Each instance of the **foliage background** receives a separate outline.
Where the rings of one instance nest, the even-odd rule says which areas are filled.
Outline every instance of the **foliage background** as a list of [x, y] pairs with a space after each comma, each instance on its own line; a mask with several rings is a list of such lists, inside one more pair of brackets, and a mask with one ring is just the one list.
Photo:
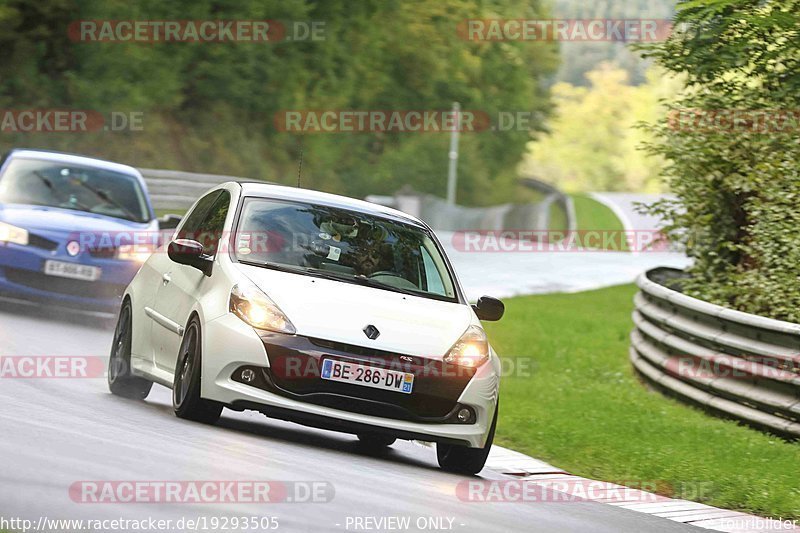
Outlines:
[[[643, 61], [640, 55], [626, 42], [569, 42], [561, 43], [560, 50], [561, 63], [554, 79], [555, 82], [561, 82], [576, 86], [590, 86], [591, 82], [584, 74], [595, 69], [602, 63], [612, 63], [626, 72], [630, 84], [637, 86], [648, 82], [648, 70], [653, 61]], [[594, 0], [590, 1], [570, 0], [553, 0], [553, 8], [556, 18], [579, 19], [672, 19], [677, 0]]]
[[[552, 42], [476, 42], [461, 40], [455, 27], [466, 18], [551, 18], [550, 10], [540, 0], [454, 0], [387, 2], [376, 0], [314, 2], [310, 0], [191, 0], [130, 2], [121, 0], [0, 0], [0, 109], [63, 108], [144, 113], [144, 132], [79, 134], [0, 135], [0, 149], [27, 146], [67, 150], [114, 159], [136, 165], [238, 175], [291, 183], [296, 179], [298, 156], [303, 149], [304, 186], [351, 195], [391, 193], [404, 184], [444, 197], [449, 137], [447, 133], [353, 133], [297, 135], [277, 132], [272, 121], [277, 111], [312, 109], [407, 110], [449, 110], [455, 100], [465, 109], [483, 110], [493, 117], [498, 110], [534, 112], [534, 129], [541, 129], [550, 109], [546, 80], [556, 72], [558, 49]], [[68, 24], [81, 19], [143, 20], [264, 19], [325, 21], [325, 40], [313, 42], [245, 43], [74, 43], [67, 36]], [[509, 200], [514, 195], [517, 164], [531, 135], [527, 130], [462, 134], [458, 197], [462, 203], [488, 204]]]
[[[782, 128], [673, 128], [663, 122], [651, 126], [651, 132], [659, 138], [649, 149], [669, 162], [663, 174], [676, 200], [659, 202], [651, 211], [673, 221], [667, 228], [672, 238], [684, 243], [694, 263], [682, 288], [691, 295], [729, 307], [800, 323], [800, 208], [799, 127], [796, 119], [784, 123]], [[675, 111], [688, 109], [709, 110], [764, 110], [797, 112], [800, 107], [800, 2], [794, 0], [763, 2], [758, 0], [692, 0], [679, 3], [677, 19], [683, 30], [649, 52], [664, 69], [687, 76], [687, 89], [671, 106]]]
[[[588, 191], [617, 191], [662, 192], [665, 188], [660, 176], [664, 161], [662, 157], [650, 157], [640, 149], [644, 143], [653, 141], [653, 137], [648, 131], [635, 127], [642, 122], [656, 122], [665, 119], [667, 111], [661, 100], [673, 100], [683, 85], [683, 79], [654, 66], [652, 58], [643, 59], [632, 43], [613, 41], [559, 42], [560, 66], [552, 82], [553, 116], [547, 124], [546, 134], [536, 136], [528, 145], [528, 150], [519, 168], [521, 174], [536, 177], [569, 192]], [[554, 0], [554, 16], [564, 19], [641, 19], [672, 20], [677, 0], [599, 0], [591, 2], [577, 2], [573, 0]]]
[[642, 122], [657, 122], [665, 120], [667, 110], [662, 100], [674, 98], [682, 87], [683, 77], [671, 76], [663, 69], [652, 68], [646, 72], [646, 82], [638, 85], [631, 84], [629, 72], [613, 63], [604, 62], [585, 74], [589, 87], [577, 86], [564, 82], [557, 83], [551, 89], [555, 112], [548, 124], [548, 132], [531, 141], [520, 168], [522, 174], [539, 178], [569, 192], [586, 191], [634, 191], [661, 192], [663, 183], [660, 176], [664, 163], [663, 158], [640, 150], [644, 144], [654, 140], [652, 133], [636, 126]]

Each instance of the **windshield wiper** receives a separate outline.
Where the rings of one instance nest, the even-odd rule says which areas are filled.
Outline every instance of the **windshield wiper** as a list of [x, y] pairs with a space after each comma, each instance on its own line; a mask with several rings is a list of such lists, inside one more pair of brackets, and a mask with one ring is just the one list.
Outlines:
[[307, 273], [307, 269], [303, 267], [293, 267], [266, 261], [258, 261], [243, 259], [238, 259], [239, 263], [254, 266], [267, 268], [284, 272], [300, 274]]
[[38, 171], [33, 171], [34, 175], [41, 180], [44, 185], [48, 188], [53, 197], [62, 202], [67, 202], [74, 205], [83, 211], [90, 212], [92, 208], [74, 198], [66, 199], [57, 190], [52, 181], [40, 172]]
[[140, 222], [140, 217], [118, 202], [110, 197], [106, 192], [95, 188], [77, 179], [77, 184], [88, 190], [103, 201], [122, 211], [129, 219], [136, 222]]
[[32, 173], [43, 182], [45, 186], [55, 195], [55, 188], [51, 180], [49, 179], [40, 172], [38, 171], [33, 171]]

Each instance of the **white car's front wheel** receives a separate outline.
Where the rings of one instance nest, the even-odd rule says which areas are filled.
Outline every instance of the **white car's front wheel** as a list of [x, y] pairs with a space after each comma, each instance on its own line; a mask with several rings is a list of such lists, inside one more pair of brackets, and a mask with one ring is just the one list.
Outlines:
[[449, 444], [437, 443], [437, 456], [438, 462], [441, 468], [447, 471], [464, 474], [474, 475], [482, 470], [488, 457], [493, 441], [497, 422], [499, 407], [499, 403], [496, 407], [494, 416], [486, 442], [483, 448], [471, 448], [464, 446]]
[[220, 403], [200, 398], [202, 365], [201, 332], [199, 321], [197, 317], [193, 317], [186, 328], [181, 345], [173, 380], [173, 406], [175, 414], [180, 418], [211, 424], [215, 423], [219, 418], [223, 407]]

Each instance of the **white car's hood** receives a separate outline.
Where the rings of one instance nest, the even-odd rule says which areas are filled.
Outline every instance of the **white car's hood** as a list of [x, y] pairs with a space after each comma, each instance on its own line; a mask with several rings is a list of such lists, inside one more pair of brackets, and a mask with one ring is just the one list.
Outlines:
[[[242, 272], [269, 296], [283, 311], [295, 326], [299, 335], [313, 337], [402, 354], [441, 359], [466, 330], [472, 321], [472, 310], [466, 305], [407, 295], [391, 291], [309, 276], [283, 272], [260, 267], [238, 264]], [[362, 330], [371, 323], [381, 332], [377, 339], [371, 341]]]

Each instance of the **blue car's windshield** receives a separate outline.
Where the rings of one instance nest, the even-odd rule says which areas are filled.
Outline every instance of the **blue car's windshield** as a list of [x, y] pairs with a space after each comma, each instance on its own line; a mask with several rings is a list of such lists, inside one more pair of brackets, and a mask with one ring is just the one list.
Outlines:
[[17, 158], [11, 161], [0, 179], [0, 203], [48, 206], [94, 213], [144, 223], [152, 218], [144, 192], [137, 179], [133, 176], [103, 169], [58, 162], [32, 159]]

